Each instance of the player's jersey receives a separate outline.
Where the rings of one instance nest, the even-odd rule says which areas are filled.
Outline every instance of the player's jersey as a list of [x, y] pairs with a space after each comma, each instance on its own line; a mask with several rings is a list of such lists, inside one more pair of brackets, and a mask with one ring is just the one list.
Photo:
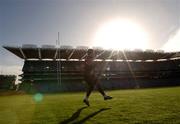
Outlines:
[[87, 57], [85, 60], [84, 72], [85, 76], [94, 76], [95, 74], [95, 64], [92, 57]]

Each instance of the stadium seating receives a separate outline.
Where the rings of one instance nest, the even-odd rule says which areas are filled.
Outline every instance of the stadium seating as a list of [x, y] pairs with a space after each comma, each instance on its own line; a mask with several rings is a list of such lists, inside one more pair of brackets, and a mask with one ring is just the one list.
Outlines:
[[[170, 52], [147, 50], [144, 51], [140, 50], [133, 50], [135, 51], [126, 50], [122, 51], [118, 50], [107, 50], [97, 47], [93, 47], [95, 51], [96, 57], [95, 62], [97, 66], [96, 71], [103, 83], [106, 89], [129, 88], [143, 87], [166, 86], [170, 86], [179, 85], [178, 80], [180, 80], [180, 65], [179, 52]], [[83, 73], [84, 57], [85, 59], [88, 47], [83, 46], [79, 46], [75, 48], [70, 46], [65, 46], [57, 47], [50, 45], [43, 45], [42, 47], [38, 47], [35, 45], [25, 45], [21, 47], [14, 47], [4, 46], [4, 48], [8, 50], [24, 60], [24, 65], [22, 69], [23, 74], [19, 75], [22, 77], [21, 82], [22, 80], [21, 88], [28, 90], [45, 92], [62, 91], [78, 91], [86, 89], [83, 84], [84, 82]]]
[[9, 90], [14, 88], [15, 87], [15, 83], [16, 77], [15, 75], [0, 75], [0, 90]]

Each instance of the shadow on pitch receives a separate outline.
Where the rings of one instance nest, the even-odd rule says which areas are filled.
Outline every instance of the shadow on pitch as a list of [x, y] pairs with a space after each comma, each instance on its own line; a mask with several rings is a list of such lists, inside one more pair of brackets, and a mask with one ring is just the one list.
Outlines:
[[[82, 119], [78, 121], [73, 123], [74, 124], [81, 124], [86, 123], [84, 122], [95, 116], [99, 113], [110, 109], [112, 108], [103, 108], [99, 110], [90, 114]], [[71, 122], [76, 120], [80, 115], [81, 111], [86, 108], [88, 107], [83, 107], [79, 109], [74, 113], [72, 115], [70, 118], [66, 119], [63, 121], [58, 124], [67, 124]]]

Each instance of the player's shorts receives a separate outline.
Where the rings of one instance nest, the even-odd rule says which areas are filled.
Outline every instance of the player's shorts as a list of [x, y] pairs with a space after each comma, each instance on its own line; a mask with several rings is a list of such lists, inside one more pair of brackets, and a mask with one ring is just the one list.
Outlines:
[[97, 83], [98, 79], [95, 75], [85, 75], [84, 78], [86, 82], [89, 86], [93, 86]]

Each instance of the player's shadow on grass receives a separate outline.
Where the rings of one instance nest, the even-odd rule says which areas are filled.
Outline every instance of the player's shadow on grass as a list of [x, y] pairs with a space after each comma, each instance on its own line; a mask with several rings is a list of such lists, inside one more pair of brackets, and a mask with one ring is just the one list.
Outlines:
[[[111, 109], [112, 108], [103, 108], [99, 110], [90, 114], [82, 119], [78, 121], [73, 123], [74, 124], [82, 124], [86, 121], [93, 117], [99, 113], [103, 111]], [[60, 124], [67, 124], [71, 122], [76, 120], [79, 116], [82, 110], [88, 107], [83, 107], [79, 109], [78, 109], [71, 117], [59, 123]]]
[[83, 107], [79, 109], [74, 113], [72, 115], [70, 118], [66, 119], [63, 121], [58, 124], [67, 124], [73, 121], [78, 118], [80, 114], [83, 109], [87, 108], [88, 107]]

